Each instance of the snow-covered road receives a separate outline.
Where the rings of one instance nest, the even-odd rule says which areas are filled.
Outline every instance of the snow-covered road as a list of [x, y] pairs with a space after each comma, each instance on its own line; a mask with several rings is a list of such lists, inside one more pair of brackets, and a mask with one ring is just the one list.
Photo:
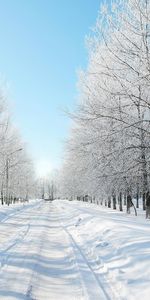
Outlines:
[[150, 276], [149, 223], [142, 217], [138, 218], [127, 216], [123, 213], [116, 212], [109, 210], [103, 209], [93, 205], [75, 202], [71, 202], [58, 200], [51, 203], [46, 203], [42, 201], [35, 201], [24, 206], [19, 206], [15, 208], [0, 208], [0, 299], [53, 300], [59, 299], [64, 300], [139, 300], [143, 297], [144, 300], [148, 300], [150, 293]]
[[2, 220], [0, 226], [1, 230], [0, 249], [0, 299], [39, 299], [43, 300], [50, 299], [82, 299], [82, 289], [78, 275], [79, 271], [73, 259], [72, 251], [72, 247], [70, 247], [70, 242], [59, 222], [57, 209], [49, 204], [40, 202], [31, 208], [20, 211]]
[[57, 206], [48, 203], [38, 202], [33, 205], [12, 213], [1, 220], [0, 229], [1, 227], [0, 252], [0, 299], [26, 299], [39, 300], [62, 299], [66, 300], [77, 299], [89, 299], [88, 294], [88, 289], [96, 288], [91, 292], [92, 299], [103, 299], [107, 299], [103, 293], [90, 267], [80, 252], [80, 250], [61, 223], [60, 212]]

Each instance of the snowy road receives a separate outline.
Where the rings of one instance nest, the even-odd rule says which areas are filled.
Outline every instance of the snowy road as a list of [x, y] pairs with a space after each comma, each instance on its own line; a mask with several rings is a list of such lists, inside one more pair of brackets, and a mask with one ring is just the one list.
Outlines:
[[150, 254], [149, 231], [150, 222], [145, 220], [142, 215], [138, 218], [96, 206], [82, 203], [63, 201], [59, 200], [52, 203], [44, 203], [41, 201], [37, 201], [18, 208], [6, 207], [0, 207], [0, 299], [41, 300], [132, 300], [149, 299], [150, 289]]
[[50, 204], [41, 204], [41, 203], [29, 210], [22, 211], [7, 219], [5, 222], [1, 223], [1, 233], [0, 260], [1, 264], [0, 273], [0, 299], [39, 299], [43, 300], [50, 299], [81, 299], [81, 295], [80, 282], [78, 278], [78, 271], [72, 259], [72, 254], [69, 241], [66, 236], [57, 219], [54, 209], [51, 209]]
[[[69, 234], [60, 221], [60, 214], [57, 207], [48, 203], [44, 203], [40, 202], [31, 207], [19, 211], [1, 220], [0, 226], [1, 230], [0, 249], [0, 299], [10, 299], [47, 300], [62, 299], [66, 300], [83, 299], [107, 299], [103, 293], [90, 267], [80, 251], [80, 249], [71, 238]], [[88, 288], [93, 289], [94, 286], [96, 288], [91, 292], [92, 298], [88, 297]]]

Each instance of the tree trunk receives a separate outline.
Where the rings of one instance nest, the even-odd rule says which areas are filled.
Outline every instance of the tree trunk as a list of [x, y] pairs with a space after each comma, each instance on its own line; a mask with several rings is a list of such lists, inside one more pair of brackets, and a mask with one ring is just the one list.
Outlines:
[[4, 205], [4, 201], [3, 188], [1, 191], [1, 204]]
[[126, 207], [127, 203], [127, 199], [126, 201], [127, 196], [128, 195], [124, 194], [124, 204]]
[[145, 199], [146, 201], [146, 193], [143, 193], [142, 201], [143, 205], [143, 210], [146, 210], [146, 206], [145, 201], [146, 203]]
[[120, 191], [119, 198], [119, 210], [122, 211], [123, 211], [122, 200], [122, 193]]
[[136, 199], [136, 208], [139, 208], [139, 192], [137, 190]]
[[111, 208], [111, 197], [108, 197], [108, 208]]
[[117, 196], [113, 195], [113, 209], [117, 210], [116, 209], [116, 197]]

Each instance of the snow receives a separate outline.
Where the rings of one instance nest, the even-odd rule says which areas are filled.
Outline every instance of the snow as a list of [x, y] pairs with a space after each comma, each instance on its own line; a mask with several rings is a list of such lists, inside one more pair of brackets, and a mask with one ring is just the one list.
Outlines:
[[149, 236], [150, 220], [146, 220], [142, 214], [138, 217], [98, 206], [92, 204], [74, 201], [70, 202], [66, 200], [56, 200], [51, 203], [46, 203], [40, 200], [24, 204], [18, 204], [8, 207], [0, 207], [0, 226], [1, 230], [0, 241], [0, 299], [54, 300], [58, 299], [67, 300], [95, 300], [99, 299], [104, 300], [108, 299], [133, 300], [148, 300], [150, 296], [150, 247]]
[[[106, 299], [124, 299], [131, 300], [135, 299], [139, 300], [142, 299], [146, 300], [150, 299], [150, 238], [149, 234], [150, 226], [150, 220], [145, 220], [145, 215], [141, 211], [139, 217], [128, 215], [124, 212], [115, 211], [107, 208], [103, 208], [96, 205], [80, 202], [68, 202], [65, 201], [57, 203], [57, 206], [64, 211], [63, 223], [80, 249], [85, 259], [96, 276], [100, 286], [103, 286], [103, 290], [105, 291]], [[97, 299], [95, 298], [90, 295], [90, 299]]]

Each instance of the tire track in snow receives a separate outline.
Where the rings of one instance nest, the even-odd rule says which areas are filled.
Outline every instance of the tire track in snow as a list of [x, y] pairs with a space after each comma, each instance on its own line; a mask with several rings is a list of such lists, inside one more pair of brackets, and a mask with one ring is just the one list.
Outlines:
[[[19, 212], [15, 214], [9, 218], [7, 223], [5, 220], [4, 226], [7, 225], [4, 231], [7, 232], [7, 226], [11, 228], [13, 233], [13, 227], [19, 229], [14, 236], [10, 241], [6, 243], [6, 247], [0, 253], [0, 260], [3, 253], [3, 261], [0, 269], [1, 285], [0, 292], [3, 288], [3, 284], [5, 286], [4, 290], [6, 294], [11, 295], [10, 298], [11, 300], [13, 297], [13, 293], [18, 296], [19, 294], [21, 298], [16, 299], [36, 300], [32, 295], [32, 285], [30, 285], [30, 273], [26, 280], [26, 285], [28, 286], [23, 287], [24, 291], [23, 292], [19, 291], [18, 286], [18, 282], [20, 281], [19, 277], [26, 276], [22, 270], [25, 263], [28, 252], [34, 245], [34, 241], [32, 242], [33, 231], [32, 226], [37, 226], [39, 221], [38, 219], [38, 215], [41, 215], [41, 209], [44, 202], [40, 202], [35, 205], [28, 207], [28, 210], [22, 210], [21, 215]], [[16, 254], [22, 256], [21, 263], [21, 268], [16, 266], [17, 269], [16, 276], [11, 277], [12, 268], [16, 265], [15, 254]], [[25, 241], [24, 245], [28, 246], [24, 248], [23, 242], [26, 238], [28, 242]], [[31, 237], [31, 242], [28, 248], [29, 242]], [[34, 257], [33, 253], [30, 254]], [[12, 222], [9, 222], [10, 218]], [[11, 284], [13, 280], [13, 285]], [[18, 227], [21, 226], [21, 228]], [[4, 279], [4, 284], [3, 282]]]
[[[101, 275], [104, 282], [102, 283], [99, 277], [100, 275], [100, 273], [96, 274], [95, 270], [93, 269], [90, 260], [92, 259], [86, 257], [86, 255], [84, 252], [77, 243], [74, 237], [73, 236], [65, 226], [64, 224], [63, 226], [63, 221], [60, 221], [61, 225], [68, 235], [72, 243], [74, 249], [76, 253], [77, 261], [78, 259], [78, 254], [80, 254], [90, 270], [94, 277], [99, 287], [103, 292], [103, 296], [102, 294], [100, 298], [89, 298], [92, 300], [98, 299], [102, 299], [113, 300], [111, 299], [118, 300], [123, 299], [125, 298], [121, 298], [119, 293], [116, 288], [114, 288], [106, 277], [102, 274]], [[80, 211], [80, 207], [79, 209], [75, 208], [72, 209], [76, 212], [78, 212]], [[103, 267], [105, 267], [105, 263], [101, 260], [99, 261], [103, 263]], [[96, 260], [95, 259], [95, 263], [98, 264]], [[89, 215], [88, 213], [86, 210], [86, 214]], [[60, 208], [57, 207], [58, 211]], [[63, 218], [65, 218], [64, 215]], [[106, 288], [104, 287], [105, 285], [106, 287]], [[106, 298], [101, 298], [104, 297]], [[106, 291], [107, 290], [109, 291]]]
[[[60, 220], [61, 226], [68, 236], [73, 249], [74, 254], [76, 258], [77, 263], [79, 268], [82, 280], [82, 285], [84, 285], [84, 292], [88, 298], [88, 299], [95, 300], [100, 300], [98, 299], [105, 300], [110, 300], [113, 298], [110, 298], [109, 294], [106, 292], [101, 282], [98, 277], [95, 273], [86, 257], [77, 243], [71, 234], [65, 227], [61, 221]], [[91, 298], [88, 292], [88, 288], [84, 279], [82, 275], [81, 264], [81, 262], [79, 262], [79, 256], [80, 258], [86, 266], [90, 272], [91, 273], [87, 275], [92, 278], [91, 279], [91, 280], [96, 282], [96, 286], [97, 286], [99, 290], [93, 290], [93, 293], [95, 293], [95, 296]], [[91, 291], [90, 292], [91, 294]]]
[[[69, 239], [69, 245], [68, 242], [68, 234], [66, 238], [66, 233], [59, 220], [57, 214], [56, 222], [55, 226], [53, 224], [51, 227], [53, 230], [53, 226], [58, 230], [60, 235], [60, 228], [63, 233], [64, 238], [63, 241], [66, 239], [65, 245], [66, 245], [64, 252], [64, 258], [68, 258], [67, 264], [74, 266], [78, 274], [77, 280], [79, 281], [77, 284], [77, 289], [73, 287], [74, 291], [72, 295], [74, 297], [69, 299], [72, 300], [70, 299], [79, 300], [88, 300], [88, 297], [85, 298], [81, 284], [81, 278], [79, 278], [80, 273], [78, 265], [76, 262], [76, 258], [72, 247]], [[34, 270], [33, 271], [30, 279], [29, 286], [27, 292], [27, 300], [40, 300], [40, 299], [37, 295], [37, 291], [35, 287], [39, 284], [36, 283], [40, 282], [40, 277], [38, 271], [38, 264], [39, 263], [35, 262]], [[43, 255], [44, 254], [45, 246], [49, 238], [47, 234], [43, 234], [43, 232], [42, 231], [39, 237], [40, 242], [40, 246], [38, 250], [41, 255]], [[47, 220], [48, 224], [55, 222], [53, 221], [55, 220], [52, 221], [50, 215]], [[60, 298], [63, 299], [65, 298]]]
[[[17, 227], [18, 229], [21, 224], [21, 229], [8, 241], [7, 239], [6, 246], [4, 249], [0, 250], [0, 271], [6, 265], [9, 258], [9, 251], [18, 244], [21, 243], [28, 233], [30, 229], [30, 222], [29, 224], [30, 219], [29, 217], [23, 221], [21, 218], [19, 222], [18, 223], [18, 219], [16, 225], [15, 223], [12, 225]], [[28, 210], [26, 209], [30, 209], [30, 211], [34, 209], [35, 209], [35, 205], [38, 209], [41, 205], [41, 201], [40, 203], [36, 203], [31, 206], [27, 207], [23, 207], [23, 208], [15, 213], [10, 215], [6, 218], [0, 221], [4, 221], [0, 223], [5, 224], [11, 219], [16, 218], [19, 214], [19, 218]]]

